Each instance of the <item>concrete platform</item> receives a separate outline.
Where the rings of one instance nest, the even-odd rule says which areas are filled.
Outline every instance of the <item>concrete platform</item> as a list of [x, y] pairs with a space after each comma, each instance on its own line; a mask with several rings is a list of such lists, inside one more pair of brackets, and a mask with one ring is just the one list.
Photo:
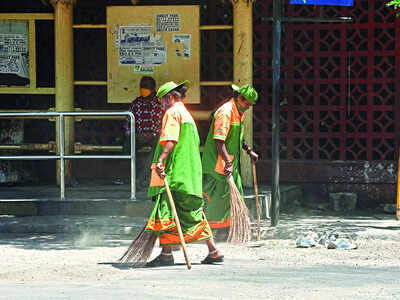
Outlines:
[[89, 183], [85, 184], [66, 187], [64, 202], [60, 200], [60, 188], [55, 185], [27, 186], [0, 186], [0, 215], [31, 216], [56, 215], [107, 215], [111, 216], [116, 215], [139, 216], [147, 215], [153, 206], [152, 202], [148, 200], [146, 191], [138, 191], [136, 194], [137, 201], [130, 201], [130, 184], [122, 184]]
[[39, 216], [20, 217], [4, 215], [0, 217], [0, 234], [68, 234], [115, 235], [122, 236], [127, 235], [131, 237], [137, 234], [143, 227], [147, 219], [143, 217], [119, 216], [67, 215]]
[[[136, 201], [130, 201], [130, 184], [97, 183], [91, 182], [72, 186], [66, 187], [66, 200], [60, 201], [60, 190], [58, 186], [54, 185], [28, 186], [0, 186], [0, 215], [27, 216], [88, 215], [119, 216], [124, 216], [141, 217], [148, 216], [153, 206], [153, 202], [147, 197], [147, 191], [143, 190], [136, 191]], [[283, 185], [280, 187], [281, 199], [281, 207], [283, 208], [289, 203], [297, 202], [301, 204], [303, 192], [300, 186], [292, 185]], [[261, 209], [261, 216], [265, 219], [269, 217], [269, 213], [268, 209], [271, 198], [271, 191], [269, 186], [259, 185], [259, 198]], [[245, 200], [254, 217], [256, 217], [256, 205], [254, 189], [245, 188]]]

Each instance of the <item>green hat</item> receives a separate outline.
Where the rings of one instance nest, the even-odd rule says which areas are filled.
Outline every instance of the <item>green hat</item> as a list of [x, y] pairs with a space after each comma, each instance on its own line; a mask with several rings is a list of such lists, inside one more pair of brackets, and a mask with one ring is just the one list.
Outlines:
[[258, 94], [257, 92], [251, 85], [247, 84], [240, 87], [234, 84], [231, 85], [233, 90], [243, 95], [246, 99], [248, 101], [252, 104], [254, 105], [256, 102], [258, 98]]
[[179, 84], [177, 84], [172, 81], [167, 82], [160, 86], [158, 90], [156, 95], [159, 100], [164, 96], [174, 89], [179, 88], [184, 85], [188, 87], [190, 85], [190, 81], [188, 80], [186, 80]]

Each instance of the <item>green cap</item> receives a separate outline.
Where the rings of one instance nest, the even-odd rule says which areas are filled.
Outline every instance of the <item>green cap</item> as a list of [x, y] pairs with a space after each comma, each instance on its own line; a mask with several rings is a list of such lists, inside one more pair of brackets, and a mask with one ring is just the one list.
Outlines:
[[240, 87], [234, 84], [231, 85], [233, 90], [243, 95], [246, 99], [248, 101], [252, 104], [254, 105], [256, 102], [258, 98], [258, 94], [257, 92], [251, 85], [247, 84]]
[[177, 84], [172, 81], [167, 82], [160, 86], [158, 90], [156, 95], [159, 100], [164, 96], [174, 89], [179, 88], [184, 85], [188, 87], [190, 85], [190, 81], [188, 80], [186, 80], [179, 84]]

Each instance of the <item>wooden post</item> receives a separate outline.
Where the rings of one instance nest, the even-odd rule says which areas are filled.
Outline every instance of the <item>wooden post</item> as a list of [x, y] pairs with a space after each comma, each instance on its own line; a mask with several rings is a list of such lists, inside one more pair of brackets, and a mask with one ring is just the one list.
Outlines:
[[[253, 37], [252, 24], [252, 15], [253, 1], [241, 0], [232, 0], [233, 10], [233, 61], [234, 65], [233, 70], [234, 83], [240, 86], [246, 84], [252, 84], [253, 72], [252, 64], [253, 62], [253, 52], [252, 41]], [[251, 161], [248, 155], [243, 155], [241, 158], [241, 168], [242, 182], [244, 186], [251, 187], [252, 185], [252, 172]], [[253, 109], [251, 108], [245, 113], [244, 126], [244, 137], [250, 146], [253, 147]]]
[[274, 0], [273, 5], [273, 20], [274, 24], [273, 27], [273, 57], [272, 61], [273, 79], [273, 93], [272, 104], [273, 108], [272, 117], [272, 128], [273, 132], [272, 141], [272, 159], [273, 163], [272, 172], [272, 189], [271, 193], [272, 197], [271, 202], [271, 226], [277, 226], [279, 222], [280, 206], [279, 170], [280, 134], [280, 72], [281, 50], [281, 32], [282, 10], [282, 0]]
[[[55, 93], [55, 104], [56, 111], [74, 111], [74, 70], [73, 26], [73, 4], [74, 0], [50, 0], [54, 8], [55, 20]], [[72, 154], [74, 141], [74, 122], [73, 118], [69, 117], [65, 119], [65, 154]], [[71, 160], [65, 161], [65, 177], [66, 183], [69, 183], [71, 178]], [[56, 130], [57, 146], [57, 153], [60, 153], [59, 144], [59, 126], [57, 121], [57, 126]], [[60, 180], [59, 176], [60, 164], [58, 160], [57, 165], [57, 183], [59, 184]]]

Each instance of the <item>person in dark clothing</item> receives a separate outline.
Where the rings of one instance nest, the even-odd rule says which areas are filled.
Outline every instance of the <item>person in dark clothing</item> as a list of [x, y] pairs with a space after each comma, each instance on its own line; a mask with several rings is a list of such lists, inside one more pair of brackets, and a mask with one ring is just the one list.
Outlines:
[[[129, 106], [129, 111], [133, 113], [135, 117], [136, 158], [137, 187], [140, 189], [147, 187], [150, 179], [150, 171], [148, 167], [150, 164], [161, 127], [161, 122], [164, 111], [156, 96], [156, 81], [151, 77], [145, 76], [141, 78], [140, 85], [140, 96], [134, 99]], [[130, 154], [130, 136], [131, 132], [130, 123], [130, 119], [128, 116], [124, 122], [123, 126], [124, 130], [124, 151], [126, 154]]]

